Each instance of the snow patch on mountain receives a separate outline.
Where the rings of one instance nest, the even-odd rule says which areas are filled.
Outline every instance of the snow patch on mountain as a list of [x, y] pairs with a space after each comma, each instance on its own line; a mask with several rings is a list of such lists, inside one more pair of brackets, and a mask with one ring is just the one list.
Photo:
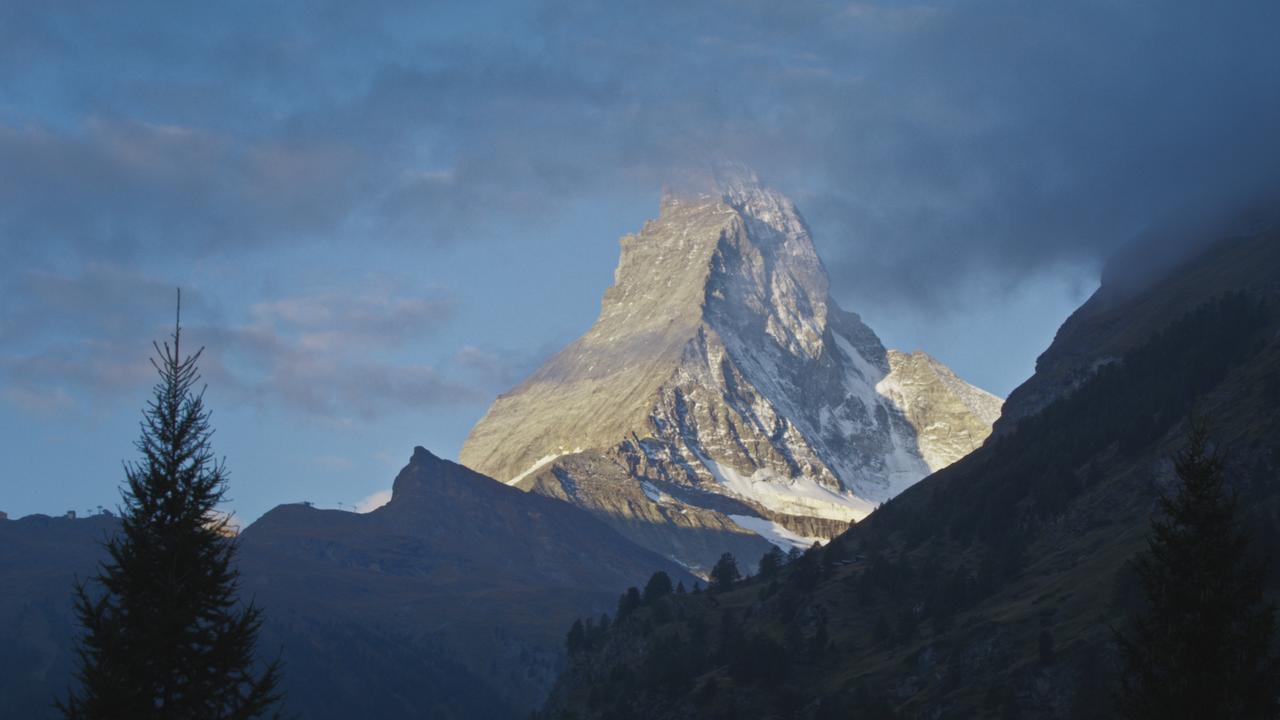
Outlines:
[[759, 468], [747, 477], [729, 467], [700, 454], [700, 460], [727, 494], [756, 502], [771, 511], [800, 516], [846, 521], [862, 519], [874, 509], [867, 501], [842, 488], [838, 490], [826, 487], [806, 476], [790, 477], [781, 476], [767, 468]]
[[[520, 481], [524, 479], [550, 463], [570, 453], [561, 448], [556, 452], [544, 456], [536, 461], [526, 469], [505, 482], [509, 486], [517, 485]], [[582, 448], [575, 448], [572, 453], [582, 452]]]
[[741, 527], [757, 534], [784, 551], [788, 551], [794, 548], [803, 551], [811, 547], [815, 543], [825, 542], [825, 538], [805, 537], [797, 534], [777, 523], [760, 517], [732, 514], [728, 516], [733, 522]]
[[676, 502], [673, 497], [662, 491], [652, 484], [646, 481], [641, 481], [642, 492], [652, 501], [661, 504], [671, 504]]

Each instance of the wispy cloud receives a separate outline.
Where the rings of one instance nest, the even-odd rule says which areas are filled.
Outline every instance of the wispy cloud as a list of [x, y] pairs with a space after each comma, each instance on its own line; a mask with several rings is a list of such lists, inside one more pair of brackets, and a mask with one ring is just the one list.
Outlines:
[[[198, 293], [185, 294], [188, 342], [206, 347], [201, 369], [225, 397], [266, 410], [294, 410], [321, 417], [371, 419], [387, 414], [475, 400], [482, 396], [467, 383], [448, 377], [433, 367], [406, 360], [395, 352], [428, 338], [452, 316], [453, 300], [438, 293], [414, 294], [403, 283], [379, 275], [351, 288], [276, 298], [251, 305], [244, 320], [209, 324], [209, 300]], [[70, 409], [72, 396], [109, 397], [135, 392], [155, 379], [148, 361], [150, 342], [171, 332], [158, 309], [172, 304], [174, 291], [156, 279], [113, 267], [97, 265], [78, 275], [33, 272], [20, 277], [23, 294], [3, 297], [0, 335], [9, 340], [0, 354], [0, 378], [6, 400], [24, 409], [48, 412]]]
[[368, 513], [386, 504], [391, 500], [392, 492], [389, 488], [374, 493], [366, 497], [358, 502], [355, 507], [356, 513]]
[[471, 378], [481, 387], [494, 392], [502, 392], [510, 389], [530, 375], [539, 365], [559, 349], [559, 343], [550, 343], [532, 351], [511, 349], [493, 350], [470, 345], [463, 346], [453, 356], [452, 363], [457, 369]]
[[55, 415], [70, 410], [74, 407], [74, 400], [63, 386], [37, 387], [26, 384], [14, 384], [0, 388], [0, 394], [4, 400], [25, 412], [35, 415]]

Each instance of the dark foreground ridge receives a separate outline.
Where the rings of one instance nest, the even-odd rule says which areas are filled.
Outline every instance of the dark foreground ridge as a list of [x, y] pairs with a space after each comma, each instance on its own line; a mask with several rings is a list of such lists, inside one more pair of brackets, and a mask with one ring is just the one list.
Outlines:
[[[396, 479], [390, 504], [366, 514], [317, 509], [303, 504], [279, 505], [241, 534], [242, 599], [253, 598], [267, 614], [260, 645], [264, 653], [282, 649], [289, 710], [307, 718], [395, 717], [520, 718], [542, 701], [564, 661], [563, 630], [577, 616], [612, 611], [618, 592], [660, 570], [689, 584], [694, 579], [678, 567], [626, 540], [590, 514], [555, 499], [524, 493], [418, 448]], [[0, 523], [0, 632], [0, 704], [8, 717], [52, 717], [52, 699], [70, 683], [74, 627], [70, 612], [72, 578], [92, 572], [100, 542], [117, 528], [114, 518], [55, 519], [38, 516]]]
[[1118, 292], [1106, 286], [1066, 323], [1032, 379], [1011, 398], [1011, 419], [981, 450], [916, 485], [830, 544], [720, 593], [676, 596], [637, 611], [583, 641], [542, 714], [548, 718], [809, 718], [951, 717], [1108, 718], [1119, 659], [1112, 633], [1141, 599], [1131, 560], [1143, 548], [1157, 500], [1177, 482], [1170, 458], [1182, 444], [1192, 412], [1206, 418], [1219, 445], [1228, 450], [1227, 480], [1260, 552], [1272, 558], [1267, 596], [1280, 596], [1280, 412], [1280, 238], [1269, 236], [1222, 242], [1146, 287]]

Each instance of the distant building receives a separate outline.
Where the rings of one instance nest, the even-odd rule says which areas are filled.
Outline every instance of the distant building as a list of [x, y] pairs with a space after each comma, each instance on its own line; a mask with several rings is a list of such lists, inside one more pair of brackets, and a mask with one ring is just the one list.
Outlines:
[[77, 515], [75, 510], [68, 510], [65, 515], [65, 519], [76, 519]]
[[8, 515], [5, 511], [0, 511], [0, 521], [8, 520]]

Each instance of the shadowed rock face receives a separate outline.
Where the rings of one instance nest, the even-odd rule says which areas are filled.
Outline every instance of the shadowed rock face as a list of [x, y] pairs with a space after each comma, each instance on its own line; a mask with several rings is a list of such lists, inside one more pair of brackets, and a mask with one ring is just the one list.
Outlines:
[[[1225, 292], [1271, 287], [1276, 283], [1275, 268], [1280, 265], [1280, 232], [1270, 231], [1212, 242], [1196, 241], [1199, 252], [1173, 254], [1182, 261], [1171, 266], [1161, 263], [1156, 251], [1143, 242], [1125, 249], [1107, 265], [1102, 286], [1062, 324], [1049, 348], [1037, 359], [1035, 375], [1010, 394], [996, 432], [1010, 432], [1019, 421], [1034, 414], [1087, 381], [1102, 366], [1118, 358], [1150, 336], [1168, 321]], [[1154, 267], [1141, 271], [1124, 266], [1150, 261]]]
[[[555, 499], [519, 491], [418, 448], [396, 479], [389, 504], [365, 515], [286, 504], [267, 513], [240, 535], [241, 597], [262, 606], [267, 616], [258, 647], [265, 656], [283, 655], [288, 709], [305, 718], [395, 717], [484, 718], [522, 717], [541, 702], [563, 662], [564, 630], [577, 618], [615, 612], [618, 594], [660, 570], [689, 587], [695, 579], [668, 560], [633, 543], [587, 512]], [[92, 575], [104, 541], [119, 528], [114, 517], [73, 520], [32, 517], [0, 524], [0, 715], [27, 718], [52, 717], [52, 700], [72, 683], [75, 623], [71, 610], [72, 580]]]
[[780, 544], [804, 545], [833, 535], [906, 487], [982, 444], [999, 409], [999, 400], [966, 384], [929, 356], [890, 354], [856, 314], [842, 310], [828, 294], [828, 279], [805, 224], [790, 201], [749, 177], [737, 177], [708, 193], [665, 196], [659, 217], [621, 241], [621, 259], [595, 325], [515, 389], [499, 398], [467, 438], [460, 460], [509, 484], [571, 501], [597, 513], [634, 540], [693, 567], [705, 569], [726, 549], [752, 559], [766, 548], [757, 532]]
[[74, 579], [89, 577], [106, 554], [102, 543], [117, 531], [118, 520], [105, 516], [77, 519], [34, 515], [15, 520], [0, 520], [0, 716], [18, 718], [56, 717], [53, 700], [64, 697], [74, 672], [76, 627], [72, 599]]
[[[282, 630], [302, 639], [315, 632], [313, 626], [336, 622], [349, 625], [348, 636], [372, 637], [410, 657], [427, 648], [429, 660], [449, 659], [452, 673], [470, 692], [467, 702], [486, 695], [507, 708], [526, 712], [542, 699], [560, 666], [565, 628], [577, 617], [613, 612], [619, 594], [629, 586], [640, 585], [659, 569], [690, 585], [694, 579], [669, 561], [628, 541], [609, 526], [577, 508], [549, 497], [525, 493], [418, 448], [395, 480], [390, 503], [365, 515], [289, 505], [272, 510], [243, 532], [244, 592], [257, 597], [274, 623], [290, 623]], [[329, 672], [339, 673], [344, 664], [336, 658], [311, 680], [313, 694], [335, 695], [334, 704], [346, 700], [323, 682]], [[420, 697], [391, 713], [395, 717], [426, 714]]]

